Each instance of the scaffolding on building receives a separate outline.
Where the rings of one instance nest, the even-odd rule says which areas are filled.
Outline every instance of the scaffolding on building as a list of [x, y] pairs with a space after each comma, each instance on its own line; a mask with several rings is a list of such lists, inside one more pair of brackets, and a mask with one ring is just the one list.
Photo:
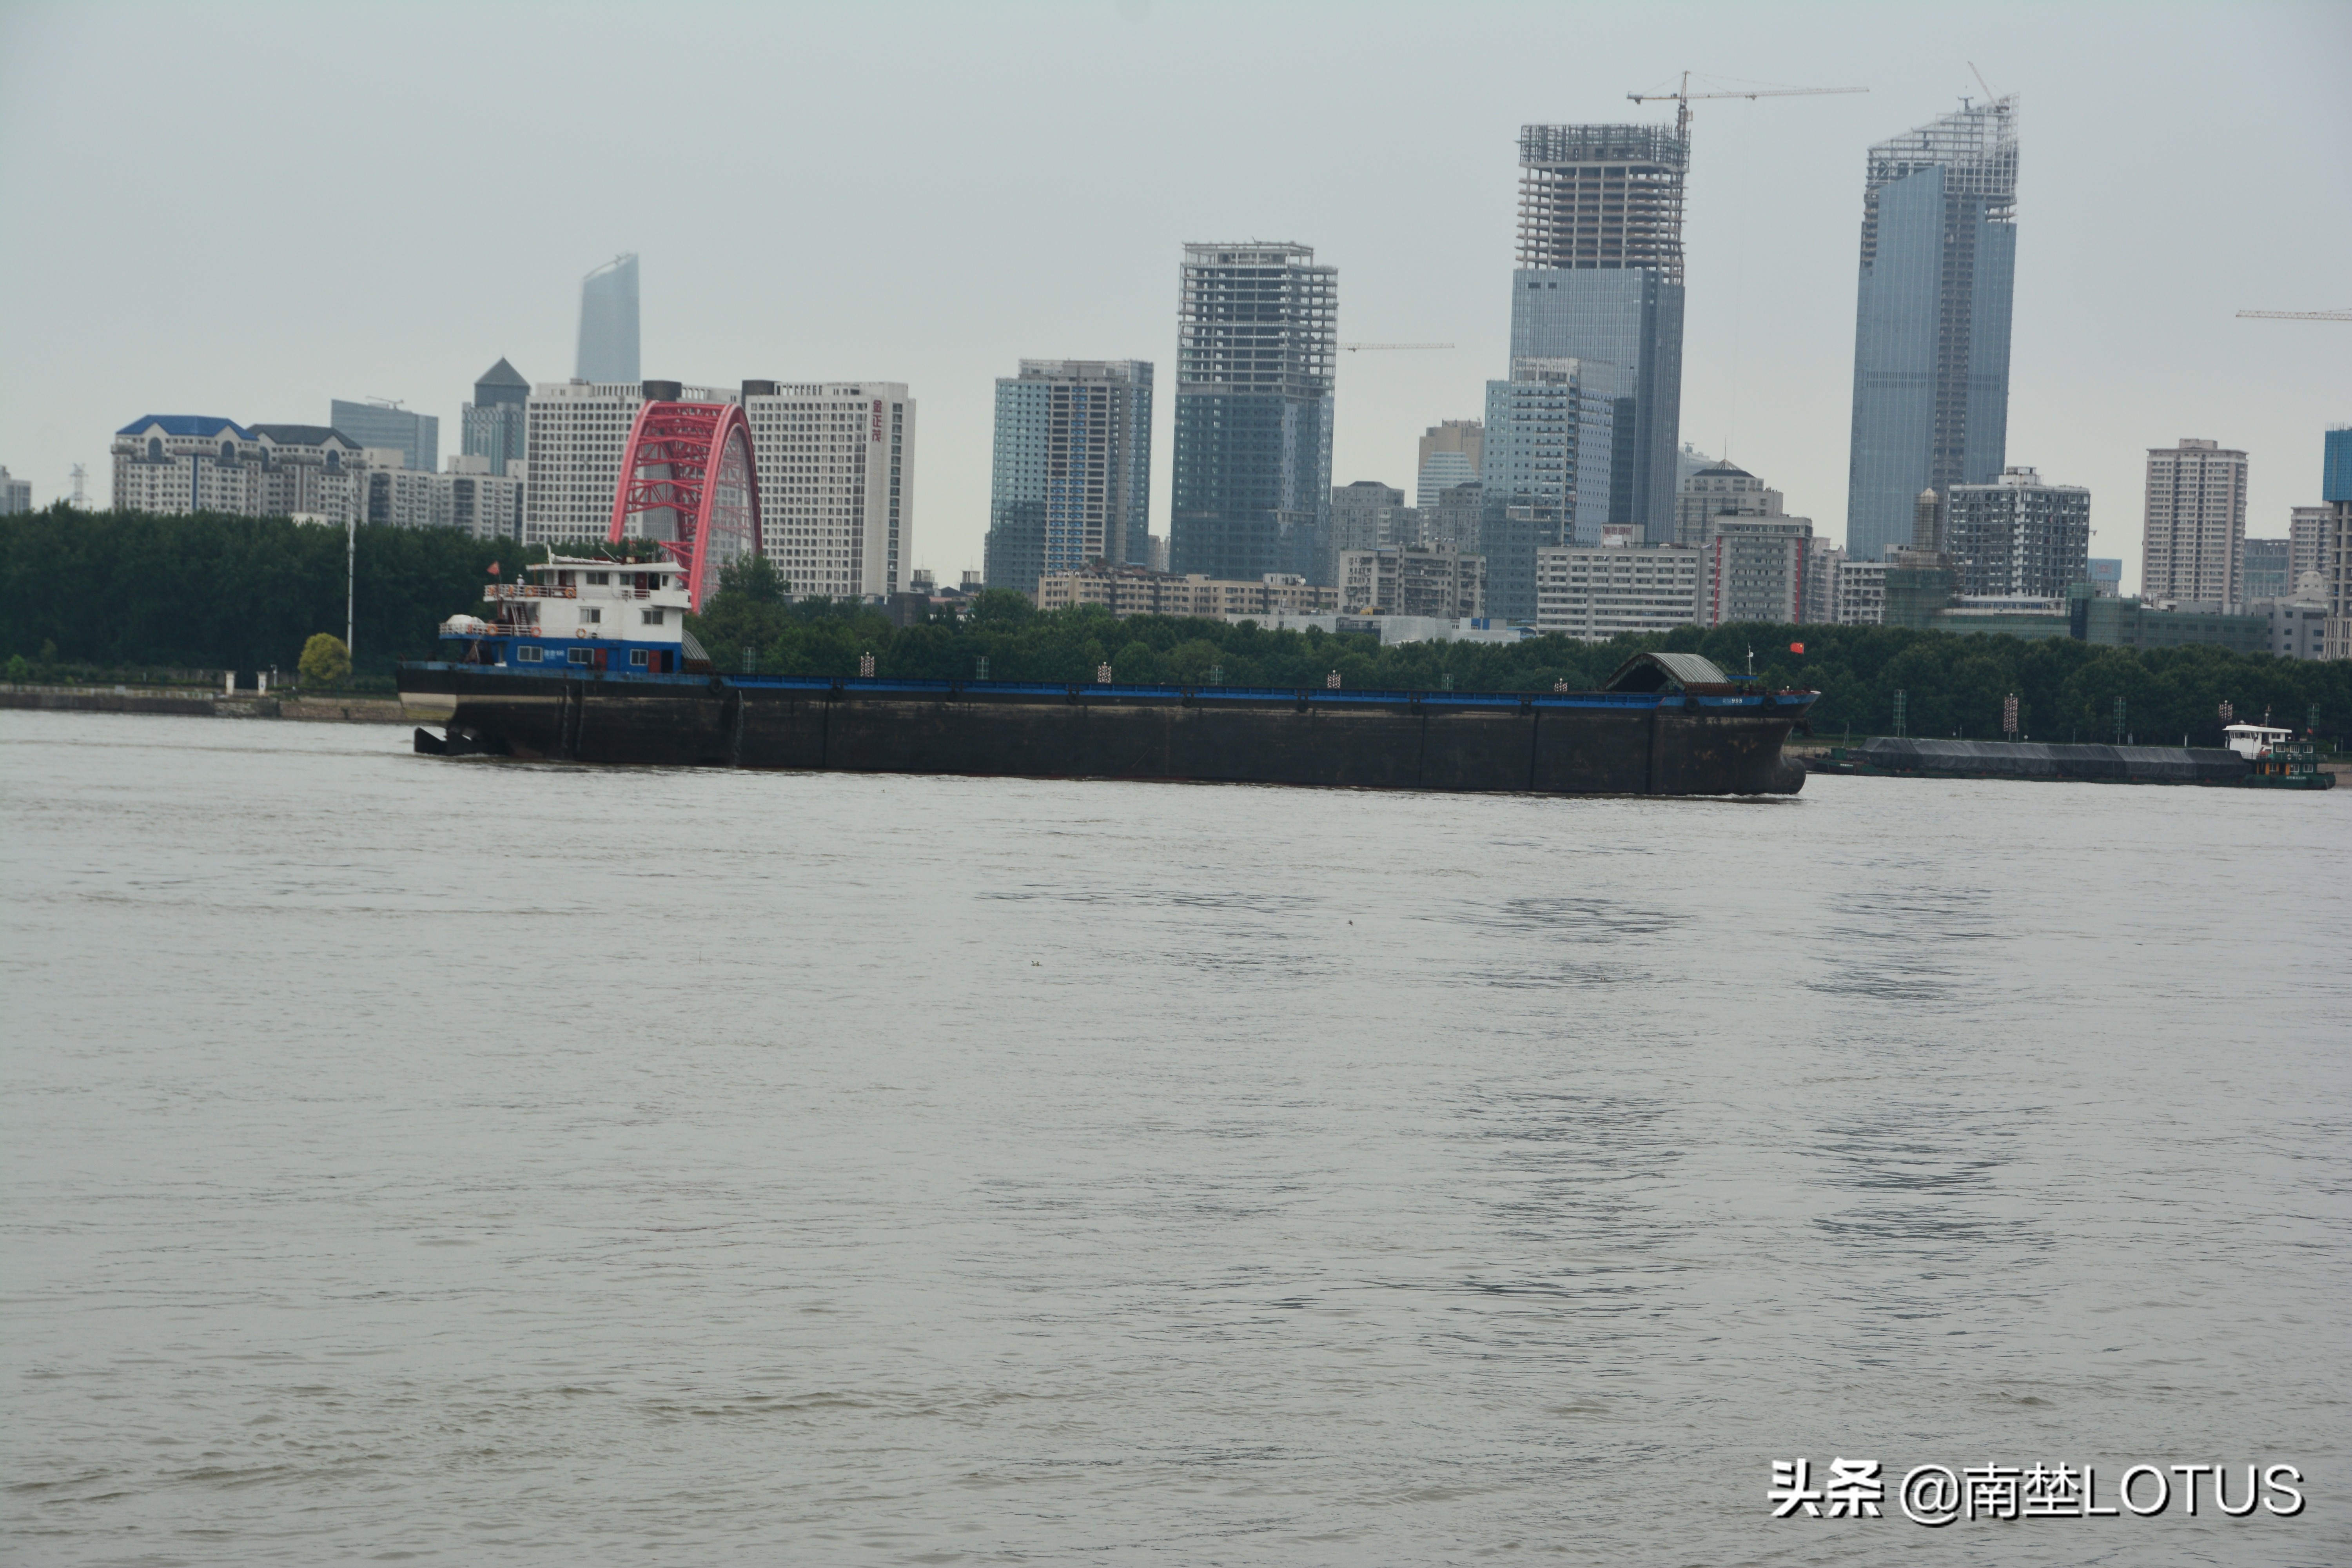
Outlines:
[[1683, 280], [1682, 227], [1688, 155], [1688, 138], [1669, 128], [1633, 124], [1572, 125], [1523, 125], [1519, 143], [1521, 178], [1517, 228], [1518, 266], [1532, 268], [1586, 269], [1655, 268], [1678, 286]]

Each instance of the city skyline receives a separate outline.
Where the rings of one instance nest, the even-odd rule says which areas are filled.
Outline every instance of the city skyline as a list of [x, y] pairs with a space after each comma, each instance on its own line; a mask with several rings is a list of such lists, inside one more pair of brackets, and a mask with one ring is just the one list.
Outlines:
[[[1685, 62], [1674, 21], [1494, 12], [1465, 38], [1428, 43], [1378, 17], [1330, 37], [1311, 8], [1266, 22], [1283, 38], [1317, 37], [1338, 63], [1400, 69], [1435, 86], [1377, 125], [1352, 115], [1336, 154], [1328, 139], [1348, 95], [1317, 89], [1278, 111], [1286, 133], [1316, 137], [1318, 180], [1237, 162], [1238, 131], [1146, 137], [1143, 178], [1121, 174], [1083, 226], [1062, 227], [1013, 199], [923, 213], [961, 237], [955, 268], [917, 259], [912, 200], [879, 204], [866, 183], [887, 163], [922, 191], [982, 187], [1035, 115], [1025, 110], [919, 171], [910, 150], [975, 101], [948, 66], [1006, 60], [1046, 36], [1039, 15], [1012, 11], [994, 31], [951, 17], [911, 47], [910, 79], [940, 87], [900, 133], [861, 131], [871, 164], [828, 174], [824, 160], [755, 159], [753, 172], [793, 216], [789, 231], [719, 204], [716, 177], [695, 176], [691, 225], [653, 232], [644, 212], [589, 195], [636, 181], [650, 152], [624, 138], [555, 166], [551, 191], [486, 209], [464, 237], [381, 258], [309, 242], [269, 223], [244, 237], [190, 205], [167, 214], [194, 226], [174, 261], [189, 288], [270, 286], [303, 336], [227, 312], [130, 316], [102, 304], [153, 273], [152, 247], [116, 242], [105, 214], [75, 256], [12, 256], [3, 297], [44, 300], [14, 323], [10, 385], [0, 389], [0, 456], [44, 503], [68, 490], [69, 465], [103, 466], [103, 436], [146, 411], [314, 420], [330, 396], [381, 394], [453, 422], [471, 378], [501, 355], [541, 375], [572, 360], [577, 279], [598, 258], [643, 247], [656, 271], [645, 300], [647, 373], [727, 384], [751, 365], [813, 380], [878, 371], [906, 381], [929, 403], [918, 563], [950, 579], [982, 558], [992, 380], [1021, 356], [1168, 359], [1172, 251], [1200, 234], [1297, 235], [1349, 279], [1344, 339], [1454, 342], [1454, 353], [1340, 356], [1331, 478], [1413, 487], [1414, 441], [1440, 420], [1474, 417], [1508, 349], [1497, 280], [1511, 268], [1517, 129], [1524, 123], [1668, 121], [1622, 100]], [[2326, 367], [2344, 328], [2233, 320], [2234, 309], [2324, 306], [2348, 220], [2278, 170], [2242, 170], [2162, 106], [2191, 79], [2176, 46], [2134, 33], [2120, 10], [2011, 18], [1976, 62], [2029, 121], [2008, 450], [2094, 491], [2093, 553], [2138, 562], [2138, 469], [2146, 449], [2195, 432], [2253, 455], [2248, 532], [2283, 536], [2290, 507], [2317, 501], [2314, 429], [2352, 415]], [[1788, 28], [1729, 19], [1698, 60], [1785, 82], [1869, 85], [1869, 96], [1696, 106], [1687, 195], [1683, 438], [1774, 477], [1797, 513], [1843, 519], [1853, 364], [1854, 163], [1894, 126], [1923, 123], [1982, 90], [1927, 16], [1891, 29]], [[160, 12], [132, 37], [63, 15], [10, 16], [0, 165], [12, 211], [49, 211], [61, 181], [87, 180], [157, 112], [178, 116], [194, 135], [245, 140], [301, 102], [293, 88], [243, 103], [174, 84], [232, 45], [292, 65], [315, 46], [269, 34], [231, 9], [199, 26]], [[2315, 88], [2352, 36], [2336, 14], [2260, 9], [2208, 43], [2195, 89], [2256, 133], [2341, 146], [2346, 107]], [[491, 116], [520, 130], [545, 115], [572, 75], [596, 91], [614, 74], [562, 41], [536, 40], [528, 9], [487, 19], [488, 46], [522, 60]], [[1163, 4], [1137, 19], [1108, 12], [1068, 28], [1074, 55], [1171, 79], [1201, 49], [1182, 8]], [[1438, 69], [1503, 29], [1537, 47], [1570, 31], [1584, 40], [1568, 70], [1502, 61], [1468, 94]], [[858, 20], [811, 13], [753, 22], [744, 66], [718, 67], [722, 92], [766, 49], [865, 38]], [[2216, 190], [2208, 220], [2152, 255], [2123, 239], [2183, 179]], [[406, 43], [383, 41], [341, 83], [350, 112], [394, 110]], [[2231, 233], [2286, 204], [2307, 240], [2250, 254]], [[852, 69], [794, 112], [794, 134], [824, 139], [822, 117], [865, 79]], [[1169, 498], [1170, 398], [1155, 412], [1153, 510]], [[68, 101], [55, 83], [103, 47], [102, 89]], [[826, 223], [864, 226], [855, 246], [787, 246], [788, 235]], [[462, 140], [420, 123], [429, 156], [452, 160]], [[1417, 192], [1406, 212], [1380, 205], [1402, 177]]]

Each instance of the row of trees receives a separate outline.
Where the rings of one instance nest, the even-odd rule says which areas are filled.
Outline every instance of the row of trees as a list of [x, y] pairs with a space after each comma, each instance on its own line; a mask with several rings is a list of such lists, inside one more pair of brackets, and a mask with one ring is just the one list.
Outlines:
[[[0, 656], [102, 668], [294, 669], [311, 636], [345, 634], [346, 530], [214, 513], [167, 516], [77, 511], [62, 505], [0, 519]], [[365, 685], [387, 681], [397, 660], [434, 657], [438, 623], [454, 613], [478, 612], [490, 563], [516, 558], [512, 542], [476, 540], [455, 531], [362, 526], [356, 532], [356, 673]]]
[[[1152, 616], [1118, 620], [1094, 607], [1040, 614], [1017, 592], [984, 592], [968, 615], [899, 628], [868, 605], [811, 598], [793, 603], [772, 565], [757, 558], [728, 572], [723, 591], [692, 625], [719, 669], [796, 674], [854, 675], [868, 652], [881, 674], [971, 679], [984, 658], [994, 679], [1087, 681], [1108, 662], [1119, 680], [1317, 688], [1335, 670], [1348, 688], [1531, 690], [1598, 686], [1631, 653], [1653, 647], [1701, 652], [1734, 674], [1750, 668], [1771, 685], [1821, 689], [1813, 724], [1820, 734], [1891, 732], [1899, 692], [1911, 734], [1998, 735], [2004, 697], [2019, 698], [2022, 732], [2042, 740], [2108, 739], [2120, 696], [2128, 730], [2140, 740], [2220, 742], [2219, 704], [2301, 727], [2315, 708], [2327, 737], [2352, 731], [2352, 661], [2299, 662], [2198, 647], [2143, 652], [2053, 639], [1916, 632], [1887, 627], [1731, 626], [1588, 646], [1553, 636], [1510, 644], [1428, 643], [1383, 647], [1368, 637], [1269, 632], [1254, 625]], [[226, 516], [84, 513], [58, 507], [0, 520], [0, 658], [101, 668], [294, 668], [310, 637], [344, 630], [344, 530]], [[518, 560], [514, 542], [474, 540], [451, 531], [362, 527], [357, 531], [357, 680], [386, 683], [396, 660], [434, 657], [437, 625], [453, 613], [478, 612], [491, 563]]]
[[878, 674], [956, 679], [974, 677], [982, 658], [992, 679], [1090, 682], [1105, 662], [1119, 681], [1319, 688], [1335, 670], [1348, 688], [1531, 690], [1598, 686], [1633, 652], [1654, 648], [1701, 653], [1735, 676], [1750, 669], [1773, 687], [1820, 689], [1813, 722], [1818, 735], [1891, 733], [1899, 693], [1909, 734], [1999, 738], [2005, 697], [2018, 697], [2021, 733], [2038, 740], [2109, 740], [2119, 696], [2127, 732], [2143, 742], [2221, 743], [2220, 703], [2300, 727], [2316, 708], [2324, 734], [2352, 729], [2352, 664], [2287, 660], [2202, 646], [2141, 651], [2075, 642], [1863, 626], [1739, 625], [1587, 645], [1554, 636], [1509, 644], [1420, 643], [1384, 647], [1369, 637], [1266, 631], [1254, 625], [1157, 616], [1116, 618], [1096, 606], [1041, 614], [1019, 593], [984, 592], [968, 618], [898, 627], [869, 605], [814, 599], [787, 602], [784, 585], [763, 560], [728, 572], [722, 592], [693, 625], [717, 667], [773, 673], [851, 676], [871, 652]]

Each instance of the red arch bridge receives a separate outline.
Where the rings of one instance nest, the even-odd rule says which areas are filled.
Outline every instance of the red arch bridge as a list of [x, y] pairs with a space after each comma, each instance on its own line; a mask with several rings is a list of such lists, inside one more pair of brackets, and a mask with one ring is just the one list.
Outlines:
[[761, 544], [760, 500], [750, 426], [739, 405], [677, 401], [674, 384], [648, 384], [672, 394], [669, 399], [645, 402], [635, 416], [625, 448], [608, 534], [611, 543], [633, 537], [651, 540], [687, 569], [691, 605], [697, 612], [718, 589], [720, 569], [758, 552]]

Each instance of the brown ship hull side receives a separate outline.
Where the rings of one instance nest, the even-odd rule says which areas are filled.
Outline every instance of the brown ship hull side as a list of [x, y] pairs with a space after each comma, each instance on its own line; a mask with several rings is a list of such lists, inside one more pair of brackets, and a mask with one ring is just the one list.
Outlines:
[[1472, 792], [1691, 795], [1795, 794], [1804, 771], [1782, 756], [1782, 744], [1803, 708], [1709, 710], [1671, 697], [1650, 706], [1454, 706], [1409, 702], [1351, 704], [1151, 697], [901, 693], [677, 682], [615, 682], [425, 670], [402, 677], [452, 697], [449, 752], [487, 751], [584, 763], [1037, 777], [1079, 777]]

